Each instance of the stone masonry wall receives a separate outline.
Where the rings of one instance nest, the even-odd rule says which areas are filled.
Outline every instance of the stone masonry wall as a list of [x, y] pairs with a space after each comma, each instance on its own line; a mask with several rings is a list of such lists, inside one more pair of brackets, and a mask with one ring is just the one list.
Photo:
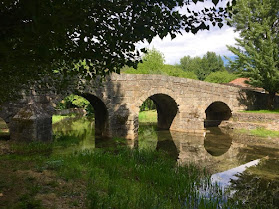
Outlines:
[[[236, 87], [229, 86], [182, 78], [160, 75], [112, 74], [101, 85], [95, 81], [89, 81], [86, 85], [81, 87], [77, 86], [72, 91], [88, 99], [94, 108], [96, 113], [96, 126], [97, 132], [104, 136], [115, 136], [133, 139], [137, 137], [138, 129], [138, 118], [140, 107], [145, 100], [150, 97], [157, 104], [158, 118], [158, 124], [161, 128], [187, 132], [203, 132], [206, 115], [205, 110], [213, 103], [218, 102], [223, 104], [234, 114], [240, 110], [249, 109], [255, 109], [265, 106], [265, 99], [266, 95], [257, 92], [245, 91]], [[16, 127], [15, 121], [19, 121], [18, 113], [23, 111], [27, 105], [33, 105], [39, 107], [34, 109], [34, 123], [29, 130], [33, 130], [33, 138], [39, 137], [41, 141], [44, 138], [49, 139], [48, 131], [51, 135], [51, 128], [45, 121], [49, 121], [53, 113], [52, 103], [57, 96], [53, 95], [49, 92], [32, 92], [27, 96], [17, 102], [1, 106], [0, 115], [12, 128], [13, 135], [20, 138], [20, 133]], [[279, 101], [277, 97], [277, 105], [279, 107]], [[14, 125], [10, 125], [11, 121]]]
[[250, 129], [261, 128], [265, 128], [271, 130], [279, 131], [279, 116], [278, 114], [274, 114], [268, 113], [269, 114], [263, 113], [243, 113], [239, 112], [241, 113], [235, 113], [230, 121], [226, 122], [228, 123], [222, 125], [226, 127], [237, 128], [245, 128]]
[[[109, 126], [109, 135], [125, 136], [127, 138], [133, 138], [137, 137], [139, 108], [146, 99], [150, 97], [156, 101], [156, 97], [160, 101], [166, 105], [158, 104], [167, 112], [170, 105], [172, 103], [171, 98], [177, 106], [177, 112], [169, 128], [173, 130], [188, 132], [202, 132], [204, 128], [205, 111], [209, 105], [215, 102], [222, 102], [228, 106], [233, 113], [249, 108], [255, 109], [263, 106], [264, 101], [261, 98], [259, 92], [248, 92], [236, 87], [210, 83], [190, 79], [167, 76], [159, 75], [142, 75], [120, 74], [122, 75], [113, 74], [104, 84], [102, 88], [95, 89], [89, 86], [82, 92], [96, 95], [107, 106], [109, 116], [108, 120]], [[164, 95], [169, 96], [164, 99], [159, 99], [158, 95]]]

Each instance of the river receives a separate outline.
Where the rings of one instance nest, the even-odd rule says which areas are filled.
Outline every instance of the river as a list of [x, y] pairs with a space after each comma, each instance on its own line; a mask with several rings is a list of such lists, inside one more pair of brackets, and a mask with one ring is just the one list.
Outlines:
[[107, 138], [95, 138], [94, 125], [94, 121], [85, 117], [81, 118], [72, 118], [53, 124], [53, 132], [56, 138], [61, 139], [71, 137], [73, 141], [73, 146], [68, 147], [63, 151], [67, 153], [77, 150], [105, 148], [119, 146], [128, 146], [139, 149], [162, 150], [168, 153], [169, 157], [175, 160], [182, 165], [190, 163], [194, 163], [202, 168], [204, 167], [212, 173], [211, 181], [218, 184], [224, 189], [230, 189], [230, 194], [241, 201], [251, 202], [252, 205], [257, 205], [257, 202], [267, 202], [267, 208], [269, 203], [273, 203], [269, 206], [273, 208], [279, 207], [279, 139], [262, 138], [241, 134], [228, 130], [222, 130], [218, 128], [208, 128], [204, 134], [189, 134], [180, 132], [161, 130], [157, 130], [156, 124], [140, 124], [138, 140], [113, 139]]

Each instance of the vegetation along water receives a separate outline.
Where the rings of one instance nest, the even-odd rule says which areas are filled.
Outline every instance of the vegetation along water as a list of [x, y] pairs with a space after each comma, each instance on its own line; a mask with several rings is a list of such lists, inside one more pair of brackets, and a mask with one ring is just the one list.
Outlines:
[[70, 117], [54, 124], [52, 129], [55, 135], [54, 143], [44, 144], [39, 143], [23, 144], [15, 144], [1, 139], [0, 174], [0, 208], [6, 208], [278, 208], [279, 198], [279, 149], [275, 148], [276, 140], [270, 140], [244, 135], [240, 138], [238, 133], [226, 133], [218, 128], [208, 129], [205, 136], [201, 135], [191, 135], [178, 132], [156, 130], [156, 124], [146, 121], [146, 114], [150, 118], [155, 118], [156, 111], [144, 111], [139, 118], [145, 122], [140, 124], [139, 139], [134, 141], [128, 141], [121, 139], [94, 138], [94, 119], [86, 117], [78, 118]]

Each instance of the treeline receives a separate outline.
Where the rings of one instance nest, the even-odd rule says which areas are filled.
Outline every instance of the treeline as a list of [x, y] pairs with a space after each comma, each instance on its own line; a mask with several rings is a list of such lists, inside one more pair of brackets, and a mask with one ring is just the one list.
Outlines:
[[76, 95], [72, 94], [63, 99], [55, 108], [58, 110], [68, 109], [73, 108], [81, 108], [85, 110], [86, 110], [87, 117], [88, 116], [92, 116], [94, 113], [94, 109], [93, 107], [88, 100], [81, 96]]
[[157, 50], [153, 48], [144, 55], [142, 59], [142, 63], [139, 63], [137, 69], [126, 67], [123, 68], [121, 72], [131, 74], [160, 74], [172, 76], [188, 78], [192, 79], [203, 80], [208, 82], [219, 83], [227, 83], [237, 78], [237, 75], [229, 72], [225, 67], [222, 58], [214, 52], [208, 52], [202, 57], [196, 57], [192, 58], [189, 56], [185, 56], [180, 59], [180, 64], [176, 65], [172, 65], [164, 64], [164, 55]]
[[169, 64], [164, 64], [165, 60], [164, 59], [164, 55], [156, 49], [151, 49], [153, 50], [150, 50], [144, 55], [142, 59], [142, 63], [139, 63], [137, 69], [126, 67], [123, 68], [121, 72], [123, 73], [132, 74], [160, 74], [173, 76], [180, 77], [195, 79], [199, 79], [198, 78], [194, 72], [186, 71], [185, 71], [181, 68], [179, 66], [167, 65]]

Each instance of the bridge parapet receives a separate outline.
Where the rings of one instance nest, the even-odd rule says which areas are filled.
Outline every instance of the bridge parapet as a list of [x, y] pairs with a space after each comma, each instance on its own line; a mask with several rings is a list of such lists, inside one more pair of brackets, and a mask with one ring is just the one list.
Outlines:
[[[97, 82], [93, 80], [88, 82], [81, 88], [79, 86], [72, 88], [72, 92], [85, 97], [91, 103], [95, 110], [95, 123], [96, 133], [103, 136], [116, 137], [123, 137], [132, 139], [137, 137], [139, 123], [138, 118], [140, 107], [147, 98], [153, 99], [157, 107], [158, 119], [158, 128], [187, 132], [203, 132], [205, 120], [222, 120], [228, 118], [229, 113], [233, 114], [239, 110], [250, 109], [258, 109], [266, 107], [266, 94], [245, 90], [235, 87], [182, 78], [160, 75], [120, 74], [112, 74], [101, 85]], [[22, 113], [28, 109], [34, 119], [34, 123], [29, 130], [33, 130], [33, 135], [29, 132], [32, 136], [32, 140], [36, 138], [40, 140], [49, 139], [48, 129], [51, 136], [51, 127], [48, 125], [53, 113], [53, 108], [52, 104], [60, 100], [56, 97], [63, 97], [55, 95], [49, 91], [32, 91], [26, 96], [16, 102], [3, 105], [0, 115], [8, 124], [11, 128], [11, 138], [21, 140], [23, 132], [18, 131], [25, 129], [21, 124], [21, 128], [17, 128], [21, 117], [26, 121], [26, 118], [22, 117]], [[276, 104], [279, 108], [279, 99], [277, 97]], [[40, 128], [43, 133], [38, 133]]]

